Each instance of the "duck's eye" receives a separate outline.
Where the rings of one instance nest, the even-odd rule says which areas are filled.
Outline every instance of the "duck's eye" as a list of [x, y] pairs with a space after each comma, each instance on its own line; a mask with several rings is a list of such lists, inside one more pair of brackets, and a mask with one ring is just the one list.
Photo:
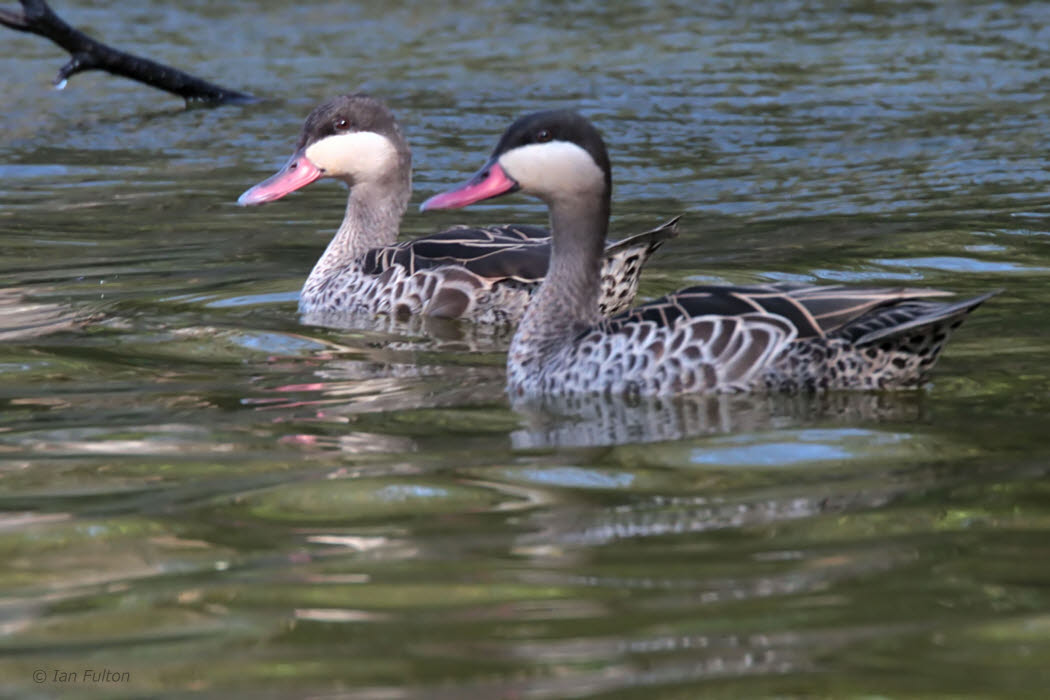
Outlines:
[[349, 120], [344, 118], [340, 118], [335, 122], [334, 126], [337, 131], [346, 131], [351, 128], [351, 124]]
[[541, 143], [545, 143], [551, 141], [553, 137], [553, 135], [549, 129], [544, 128], [537, 131], [535, 137], [536, 142]]

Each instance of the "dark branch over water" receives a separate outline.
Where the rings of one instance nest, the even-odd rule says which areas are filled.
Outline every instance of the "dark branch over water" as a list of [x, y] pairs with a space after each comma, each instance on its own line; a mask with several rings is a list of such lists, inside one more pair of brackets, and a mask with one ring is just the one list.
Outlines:
[[112, 74], [125, 77], [180, 96], [190, 103], [213, 105], [251, 103], [259, 100], [252, 95], [221, 87], [169, 66], [117, 50], [92, 38], [67, 24], [42, 0], [20, 0], [21, 10], [0, 8], [0, 23], [14, 30], [37, 34], [52, 41], [71, 55], [71, 60], [59, 70], [54, 84], [60, 85], [77, 73], [90, 70], [102, 70]]

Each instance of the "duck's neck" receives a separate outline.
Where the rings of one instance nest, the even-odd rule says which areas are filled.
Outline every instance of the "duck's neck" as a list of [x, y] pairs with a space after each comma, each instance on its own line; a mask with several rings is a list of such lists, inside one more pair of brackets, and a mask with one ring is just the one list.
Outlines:
[[580, 198], [555, 201], [550, 203], [550, 219], [552, 235], [551, 261], [547, 275], [525, 313], [512, 342], [511, 353], [520, 359], [525, 355], [543, 355], [555, 350], [570, 337], [600, 320], [599, 307], [601, 261], [609, 219], [609, 200], [606, 196], [601, 198]]
[[322, 277], [331, 270], [341, 268], [359, 258], [369, 250], [377, 247], [394, 244], [397, 239], [401, 219], [407, 207], [410, 194], [410, 186], [400, 186], [395, 193], [389, 185], [367, 183], [356, 185], [350, 190], [345, 214], [341, 225], [311, 273], [310, 279]]

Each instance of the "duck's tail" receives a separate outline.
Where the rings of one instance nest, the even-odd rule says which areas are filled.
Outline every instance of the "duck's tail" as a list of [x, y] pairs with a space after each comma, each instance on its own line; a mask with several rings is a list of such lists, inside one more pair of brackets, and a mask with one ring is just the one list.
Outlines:
[[601, 276], [601, 292], [599, 306], [600, 313], [604, 317], [610, 316], [630, 308], [638, 289], [642, 268], [655, 251], [666, 241], [678, 235], [678, 223], [681, 217], [676, 217], [652, 230], [630, 236], [607, 246], [604, 253]]

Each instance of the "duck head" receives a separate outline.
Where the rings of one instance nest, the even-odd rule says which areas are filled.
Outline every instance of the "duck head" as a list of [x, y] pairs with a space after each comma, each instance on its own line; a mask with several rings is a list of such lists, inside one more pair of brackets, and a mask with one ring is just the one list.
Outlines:
[[321, 178], [327, 177], [342, 180], [351, 188], [364, 183], [374, 183], [402, 189], [410, 188], [411, 168], [411, 155], [394, 115], [381, 101], [362, 93], [332, 98], [317, 107], [307, 117], [294, 154], [280, 171], [243, 193], [237, 201], [241, 206], [256, 205], [276, 200]]
[[460, 208], [476, 202], [517, 191], [532, 195], [554, 207], [565, 200], [600, 198], [608, 199], [611, 188], [611, 169], [606, 148], [599, 132], [586, 118], [569, 109], [533, 113], [518, 119], [504, 132], [490, 158], [473, 177], [461, 185], [430, 198], [421, 205], [421, 210]]

